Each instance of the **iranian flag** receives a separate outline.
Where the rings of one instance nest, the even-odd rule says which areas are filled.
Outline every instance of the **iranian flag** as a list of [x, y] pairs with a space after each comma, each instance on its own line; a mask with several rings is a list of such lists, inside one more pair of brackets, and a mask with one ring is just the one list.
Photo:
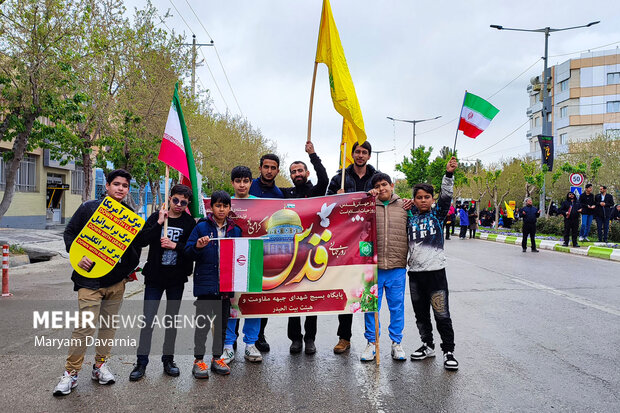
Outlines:
[[198, 217], [202, 216], [199, 209], [202, 202], [200, 198], [200, 187], [196, 171], [195, 163], [180, 102], [177, 83], [175, 87], [174, 93], [167, 120], [158, 158], [162, 162], [180, 172], [182, 176], [180, 181], [192, 188], [193, 197], [189, 206], [192, 217]]
[[220, 239], [219, 242], [220, 292], [262, 292], [263, 268], [263, 239], [239, 238]]
[[460, 117], [460, 121], [458, 129], [462, 131], [467, 136], [471, 138], [475, 138], [487, 128], [491, 121], [497, 114], [499, 110], [485, 100], [473, 94], [466, 92]]

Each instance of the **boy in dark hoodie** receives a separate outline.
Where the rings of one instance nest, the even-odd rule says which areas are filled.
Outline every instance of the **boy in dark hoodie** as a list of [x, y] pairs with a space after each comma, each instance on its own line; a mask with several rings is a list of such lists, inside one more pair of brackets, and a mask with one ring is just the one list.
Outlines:
[[446, 264], [443, 233], [444, 223], [451, 204], [453, 189], [453, 174], [458, 165], [456, 158], [452, 157], [446, 167], [446, 173], [442, 181], [441, 190], [437, 204], [433, 208], [433, 186], [426, 184], [417, 184], [413, 190], [415, 208], [411, 211], [408, 220], [409, 257], [408, 266], [410, 293], [417, 325], [423, 345], [410, 355], [412, 360], [420, 360], [435, 356], [430, 311], [432, 307], [438, 331], [442, 341], [441, 347], [444, 354], [444, 369], [457, 370], [459, 365], [453, 355], [454, 347], [454, 333], [448, 305], [448, 287], [445, 269]]
[[185, 249], [186, 254], [196, 261], [194, 271], [194, 296], [198, 298], [195, 303], [197, 323], [194, 338], [194, 351], [195, 359], [192, 373], [196, 379], [208, 379], [208, 366], [204, 363], [205, 345], [210, 325], [206, 317], [210, 317], [208, 308], [220, 302], [221, 316], [214, 323], [213, 357], [211, 361], [211, 370], [218, 374], [225, 375], [230, 374], [230, 369], [221, 358], [230, 308], [230, 300], [228, 296], [220, 293], [219, 286], [219, 247], [218, 238], [241, 237], [242, 231], [229, 216], [231, 209], [231, 196], [224, 191], [215, 191], [211, 197], [211, 206], [212, 212], [198, 222], [187, 242]]
[[[153, 321], [157, 313], [162, 296], [166, 292], [166, 316], [171, 317], [178, 315], [185, 285], [192, 270], [192, 261], [184, 255], [185, 244], [196, 224], [194, 219], [185, 211], [192, 198], [192, 192], [190, 188], [184, 185], [179, 184], [172, 187], [168, 201], [168, 207], [156, 211], [148, 218], [142, 231], [142, 236], [138, 241], [138, 247], [149, 247], [148, 259], [142, 272], [145, 278], [144, 303], [145, 326], [140, 330], [140, 338], [137, 353], [137, 361], [133, 370], [130, 375], [130, 381], [140, 380], [144, 375], [149, 359], [153, 329]], [[162, 360], [164, 372], [168, 375], [174, 377], [179, 376], [180, 372], [174, 361], [174, 350], [177, 330], [173, 327], [165, 328], [165, 337], [163, 347]], [[163, 234], [164, 222], [168, 218], [167, 233]]]

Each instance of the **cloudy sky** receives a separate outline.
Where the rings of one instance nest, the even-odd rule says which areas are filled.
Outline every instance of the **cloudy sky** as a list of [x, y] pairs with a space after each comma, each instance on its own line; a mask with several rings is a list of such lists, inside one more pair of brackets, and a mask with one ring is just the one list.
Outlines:
[[[543, 72], [544, 34], [501, 31], [489, 28], [490, 23], [519, 28], [568, 27], [601, 20], [597, 26], [552, 34], [549, 45], [550, 65], [560, 63], [590, 49], [603, 50], [620, 47], [620, 14], [609, 0], [488, 1], [396, 1], [332, 0], [331, 5], [363, 114], [368, 137], [375, 150], [396, 150], [380, 155], [379, 168], [394, 175], [394, 166], [412, 148], [411, 124], [395, 123], [385, 118], [422, 119], [442, 115], [440, 119], [416, 126], [416, 145], [434, 146], [436, 152], [444, 145], [452, 147], [464, 90], [488, 99], [501, 110], [488, 129], [475, 140], [459, 135], [457, 147], [460, 158], [475, 157], [487, 163], [529, 151], [526, 139], [528, 98], [526, 90], [530, 78]], [[204, 63], [197, 71], [200, 83], [209, 89], [216, 109], [243, 115], [269, 139], [276, 143], [286, 162], [308, 158], [303, 150], [306, 137], [310, 90], [322, 0], [231, 0], [221, 1], [155, 0], [154, 4], [163, 13], [168, 9], [172, 15], [166, 25], [187, 35], [190, 42], [192, 32], [200, 43], [214, 41], [239, 104], [235, 101], [213, 48], [206, 47], [202, 50], [213, 75]], [[342, 118], [333, 108], [329, 92], [327, 67], [319, 64], [314, 103], [312, 140], [330, 175], [336, 171]], [[139, 0], [127, 2], [128, 8], [145, 4]], [[372, 165], [378, 161], [373, 153]]]

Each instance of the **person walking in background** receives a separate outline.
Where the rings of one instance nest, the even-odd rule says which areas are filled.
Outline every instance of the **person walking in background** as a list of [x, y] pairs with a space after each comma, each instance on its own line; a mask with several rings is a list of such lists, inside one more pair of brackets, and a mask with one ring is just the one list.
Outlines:
[[459, 217], [460, 223], [459, 221], [460, 229], [459, 238], [461, 239], [465, 239], [467, 234], [467, 229], [469, 225], [469, 217], [466, 206], [464, 203], [459, 210]]
[[564, 242], [563, 246], [568, 246], [569, 241], [569, 237], [572, 233], [572, 241], [573, 247], [579, 247], [577, 242], [579, 223], [579, 213], [578, 211], [582, 209], [573, 192], [568, 192], [566, 199], [562, 203], [559, 212], [564, 218]]
[[[454, 228], [456, 216], [456, 211], [454, 207], [454, 205], [450, 205], [450, 207], [445, 223], [445, 233], [446, 231], [445, 239], [448, 240], [450, 239], [450, 227]], [[455, 229], [452, 229], [452, 234], [454, 230]]]
[[585, 185], [585, 192], [580, 195], [579, 200], [580, 207], [579, 211], [582, 215], [582, 223], [579, 235], [579, 241], [589, 241], [588, 237], [596, 207], [594, 198], [594, 194], [592, 192], [592, 184], [590, 183]]
[[475, 238], [476, 231], [478, 227], [478, 225], [477, 221], [478, 215], [476, 209], [475, 204], [472, 203], [472, 205], [469, 210], [468, 212], [469, 224], [469, 237], [470, 239]]
[[597, 224], [598, 240], [600, 242], [607, 242], [608, 238], [609, 224], [614, 203], [613, 197], [609, 194], [607, 194], [607, 186], [600, 186], [600, 193], [595, 196], [595, 202], [596, 206], [595, 211]]
[[528, 235], [531, 239], [531, 248], [532, 252], [538, 252], [535, 241], [536, 227], [536, 223], [537, 219], [540, 215], [540, 210], [532, 205], [532, 199], [528, 197], [525, 201], [525, 206], [522, 208], [521, 213], [523, 220], [523, 230], [522, 248], [523, 252], [527, 252], [527, 241]]

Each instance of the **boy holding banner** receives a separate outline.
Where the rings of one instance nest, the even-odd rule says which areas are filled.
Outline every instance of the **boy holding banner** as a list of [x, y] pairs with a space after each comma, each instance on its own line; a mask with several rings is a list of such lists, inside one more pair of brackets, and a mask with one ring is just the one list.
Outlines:
[[219, 247], [218, 238], [241, 237], [242, 233], [240, 229], [229, 216], [231, 209], [231, 196], [224, 191], [215, 191], [211, 197], [211, 206], [212, 212], [198, 222], [187, 242], [185, 249], [186, 254], [196, 261], [194, 272], [194, 296], [198, 298], [195, 303], [196, 307], [196, 318], [198, 322], [194, 336], [194, 353], [195, 358], [192, 373], [196, 379], [208, 379], [208, 366], [204, 363], [205, 345], [210, 326], [214, 329], [214, 338], [212, 348], [211, 370], [218, 374], [225, 375], [230, 374], [230, 369], [221, 358], [230, 308], [230, 299], [219, 291]]
[[[153, 329], [153, 319], [157, 313], [162, 296], [166, 292], [166, 316], [175, 317], [179, 312], [185, 284], [192, 271], [192, 261], [183, 255], [185, 244], [195, 225], [195, 221], [186, 211], [193, 195], [191, 189], [187, 186], [179, 184], [172, 187], [168, 203], [168, 208], [162, 208], [151, 215], [145, 224], [138, 246], [143, 247], [149, 246], [148, 258], [143, 271], [145, 278], [144, 303], [145, 327], [141, 328], [136, 364], [130, 375], [130, 381], [140, 380], [144, 375], [149, 359]], [[162, 360], [164, 372], [168, 375], [174, 377], [179, 376], [180, 372], [174, 361], [174, 350], [177, 331], [175, 327], [165, 328], [165, 338], [163, 346]], [[167, 234], [163, 232], [165, 218], [168, 219]]]
[[[97, 343], [109, 343], [114, 337], [115, 329], [108, 318], [116, 316], [121, 305], [129, 274], [133, 272], [139, 262], [140, 251], [134, 242], [127, 247], [120, 260], [108, 273], [100, 277], [92, 278], [85, 277], [74, 270], [71, 278], [74, 284], [74, 289], [78, 294], [78, 303], [80, 314], [89, 312], [93, 314], [95, 319], [106, 318], [109, 323], [100, 325], [98, 329]], [[94, 337], [94, 328], [85, 323], [84, 325], [73, 330], [71, 340], [72, 345], [69, 350], [65, 366], [65, 371], [53, 392], [54, 396], [68, 395], [77, 385], [78, 374], [82, 367], [86, 350], [86, 337]], [[75, 211], [64, 232], [63, 237], [68, 253], [77, 236], [87, 224], [104, 199], [86, 201]], [[107, 366], [112, 346], [108, 344], [101, 344], [96, 347], [95, 360], [92, 372], [92, 379], [103, 385], [115, 383], [115, 378]], [[106, 195], [118, 202], [122, 201], [129, 192], [131, 176], [126, 170], [118, 169], [109, 173], [106, 178]], [[84, 255], [77, 265], [85, 271], [89, 271], [97, 264]], [[132, 210], [128, 205], [122, 204], [125, 208]]]

